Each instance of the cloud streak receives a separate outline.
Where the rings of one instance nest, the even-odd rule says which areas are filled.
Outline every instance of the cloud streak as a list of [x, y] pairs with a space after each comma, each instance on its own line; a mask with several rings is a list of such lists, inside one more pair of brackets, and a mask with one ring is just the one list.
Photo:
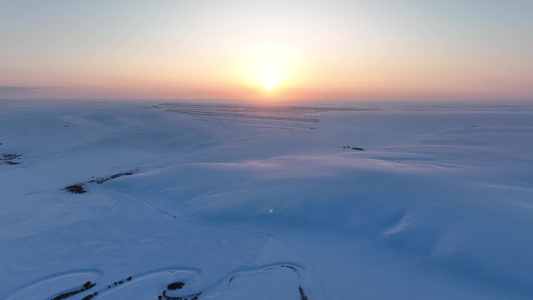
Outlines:
[[23, 93], [37, 91], [45, 90], [46, 89], [50, 89], [46, 87], [32, 87], [12, 86], [0, 86], [0, 93]]

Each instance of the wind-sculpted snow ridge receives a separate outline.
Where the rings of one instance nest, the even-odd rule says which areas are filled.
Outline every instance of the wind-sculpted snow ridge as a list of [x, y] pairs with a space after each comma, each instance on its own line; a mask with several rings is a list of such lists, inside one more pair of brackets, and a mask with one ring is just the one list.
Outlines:
[[72, 270], [56, 274], [53, 274], [19, 287], [11, 295], [7, 296], [6, 300], [17, 300], [21, 299], [28, 300], [37, 300], [48, 299], [55, 300], [68, 299], [79, 294], [84, 295], [89, 291], [93, 292], [95, 287], [102, 277], [102, 271], [87, 269], [89, 270]]
[[[213, 283], [201, 282], [202, 272], [198, 270], [183, 268], [171, 268], [149, 271], [133, 275], [111, 282], [101, 282], [104, 272], [95, 270], [73, 270], [49, 276], [20, 287], [13, 293], [7, 296], [6, 300], [14, 300], [23, 299], [27, 300], [40, 299], [58, 300], [71, 299], [138, 299], [187, 300], [229, 298], [236, 291], [232, 288], [246, 283], [246, 289], [249, 293], [248, 298], [260, 299], [268, 295], [281, 295], [283, 299], [297, 299], [298, 293], [301, 299], [308, 299], [303, 287], [306, 283], [305, 270], [299, 266], [288, 263], [282, 263], [266, 266], [238, 270], [230, 273]], [[258, 286], [254, 279], [265, 280], [265, 274], [272, 279], [279, 281], [278, 276], [294, 285], [288, 292], [278, 285], [269, 285], [268, 281]], [[279, 273], [284, 270], [290, 271], [287, 273]]]

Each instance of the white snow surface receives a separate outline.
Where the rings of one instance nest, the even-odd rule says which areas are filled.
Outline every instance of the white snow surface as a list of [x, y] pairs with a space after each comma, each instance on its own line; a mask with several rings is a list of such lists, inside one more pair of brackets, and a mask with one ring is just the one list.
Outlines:
[[[528, 104], [370, 104], [274, 106], [174, 102], [156, 105], [152, 102], [0, 101], [0, 299], [58, 299], [61, 294], [81, 289], [88, 280], [97, 286], [63, 299], [80, 300], [98, 292], [93, 299], [194, 299], [447, 299], [533, 299], [533, 109]], [[63, 188], [80, 183], [87, 193], [73, 194]], [[170, 290], [169, 283], [184, 282], [182, 289]], [[99, 184], [94, 179], [110, 179]]]

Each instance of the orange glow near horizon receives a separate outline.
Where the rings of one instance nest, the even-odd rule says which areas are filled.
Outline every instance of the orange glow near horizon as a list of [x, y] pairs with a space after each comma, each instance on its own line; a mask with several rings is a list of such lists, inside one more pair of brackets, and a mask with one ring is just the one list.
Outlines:
[[297, 83], [295, 79], [299, 76], [299, 68], [300, 60], [297, 49], [290, 44], [272, 40], [259, 40], [241, 45], [230, 68], [233, 80], [226, 86], [230, 89], [234, 89], [233, 94], [241, 94], [238, 98], [242, 99], [269, 100], [271, 101], [276, 99], [280, 100], [288, 98], [284, 91], [288, 88], [294, 87]]
[[[378, 1], [305, 2], [289, 1], [207, 1], [173, 1], [156, 4], [135, 1], [129, 4], [128, 14], [119, 13], [124, 7], [118, 2], [94, 3], [90, 1], [65, 7], [54, 4], [41, 5], [48, 13], [39, 13], [16, 0], [0, 12], [4, 25], [0, 31], [0, 99], [88, 99], [192, 99], [253, 101], [340, 100], [344, 101], [371, 100], [533, 100], [533, 68], [531, 34], [525, 29], [533, 27], [533, 22], [526, 4], [516, 4], [512, 14], [501, 14], [511, 7], [503, 3], [492, 3], [494, 10], [486, 15], [451, 2], [427, 2], [423, 6], [399, 2], [382, 3]], [[493, 16], [501, 16], [496, 23]]]

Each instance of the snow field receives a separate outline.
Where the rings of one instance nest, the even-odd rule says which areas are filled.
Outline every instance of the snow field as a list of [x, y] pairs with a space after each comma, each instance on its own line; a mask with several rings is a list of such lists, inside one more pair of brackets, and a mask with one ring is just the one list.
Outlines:
[[[405, 299], [529, 299], [533, 292], [533, 217], [533, 142], [533, 111], [527, 106], [471, 105], [418, 106], [414, 104], [337, 107], [269, 108], [250, 106], [193, 105], [185, 103], [158, 105], [129, 102], [90, 103], [1, 101], [0, 106], [0, 154], [20, 154], [19, 164], [0, 164], [0, 282], [0, 299], [51, 299], [63, 293], [80, 288], [88, 280], [98, 285], [67, 299], [81, 299], [97, 291], [96, 299], [155, 299], [159, 296], [198, 298], [203, 299]], [[99, 183], [89, 181], [138, 169], [137, 173]], [[72, 194], [62, 188], [81, 183], [88, 193]], [[184, 289], [173, 291], [166, 287], [174, 281], [184, 281]]]

